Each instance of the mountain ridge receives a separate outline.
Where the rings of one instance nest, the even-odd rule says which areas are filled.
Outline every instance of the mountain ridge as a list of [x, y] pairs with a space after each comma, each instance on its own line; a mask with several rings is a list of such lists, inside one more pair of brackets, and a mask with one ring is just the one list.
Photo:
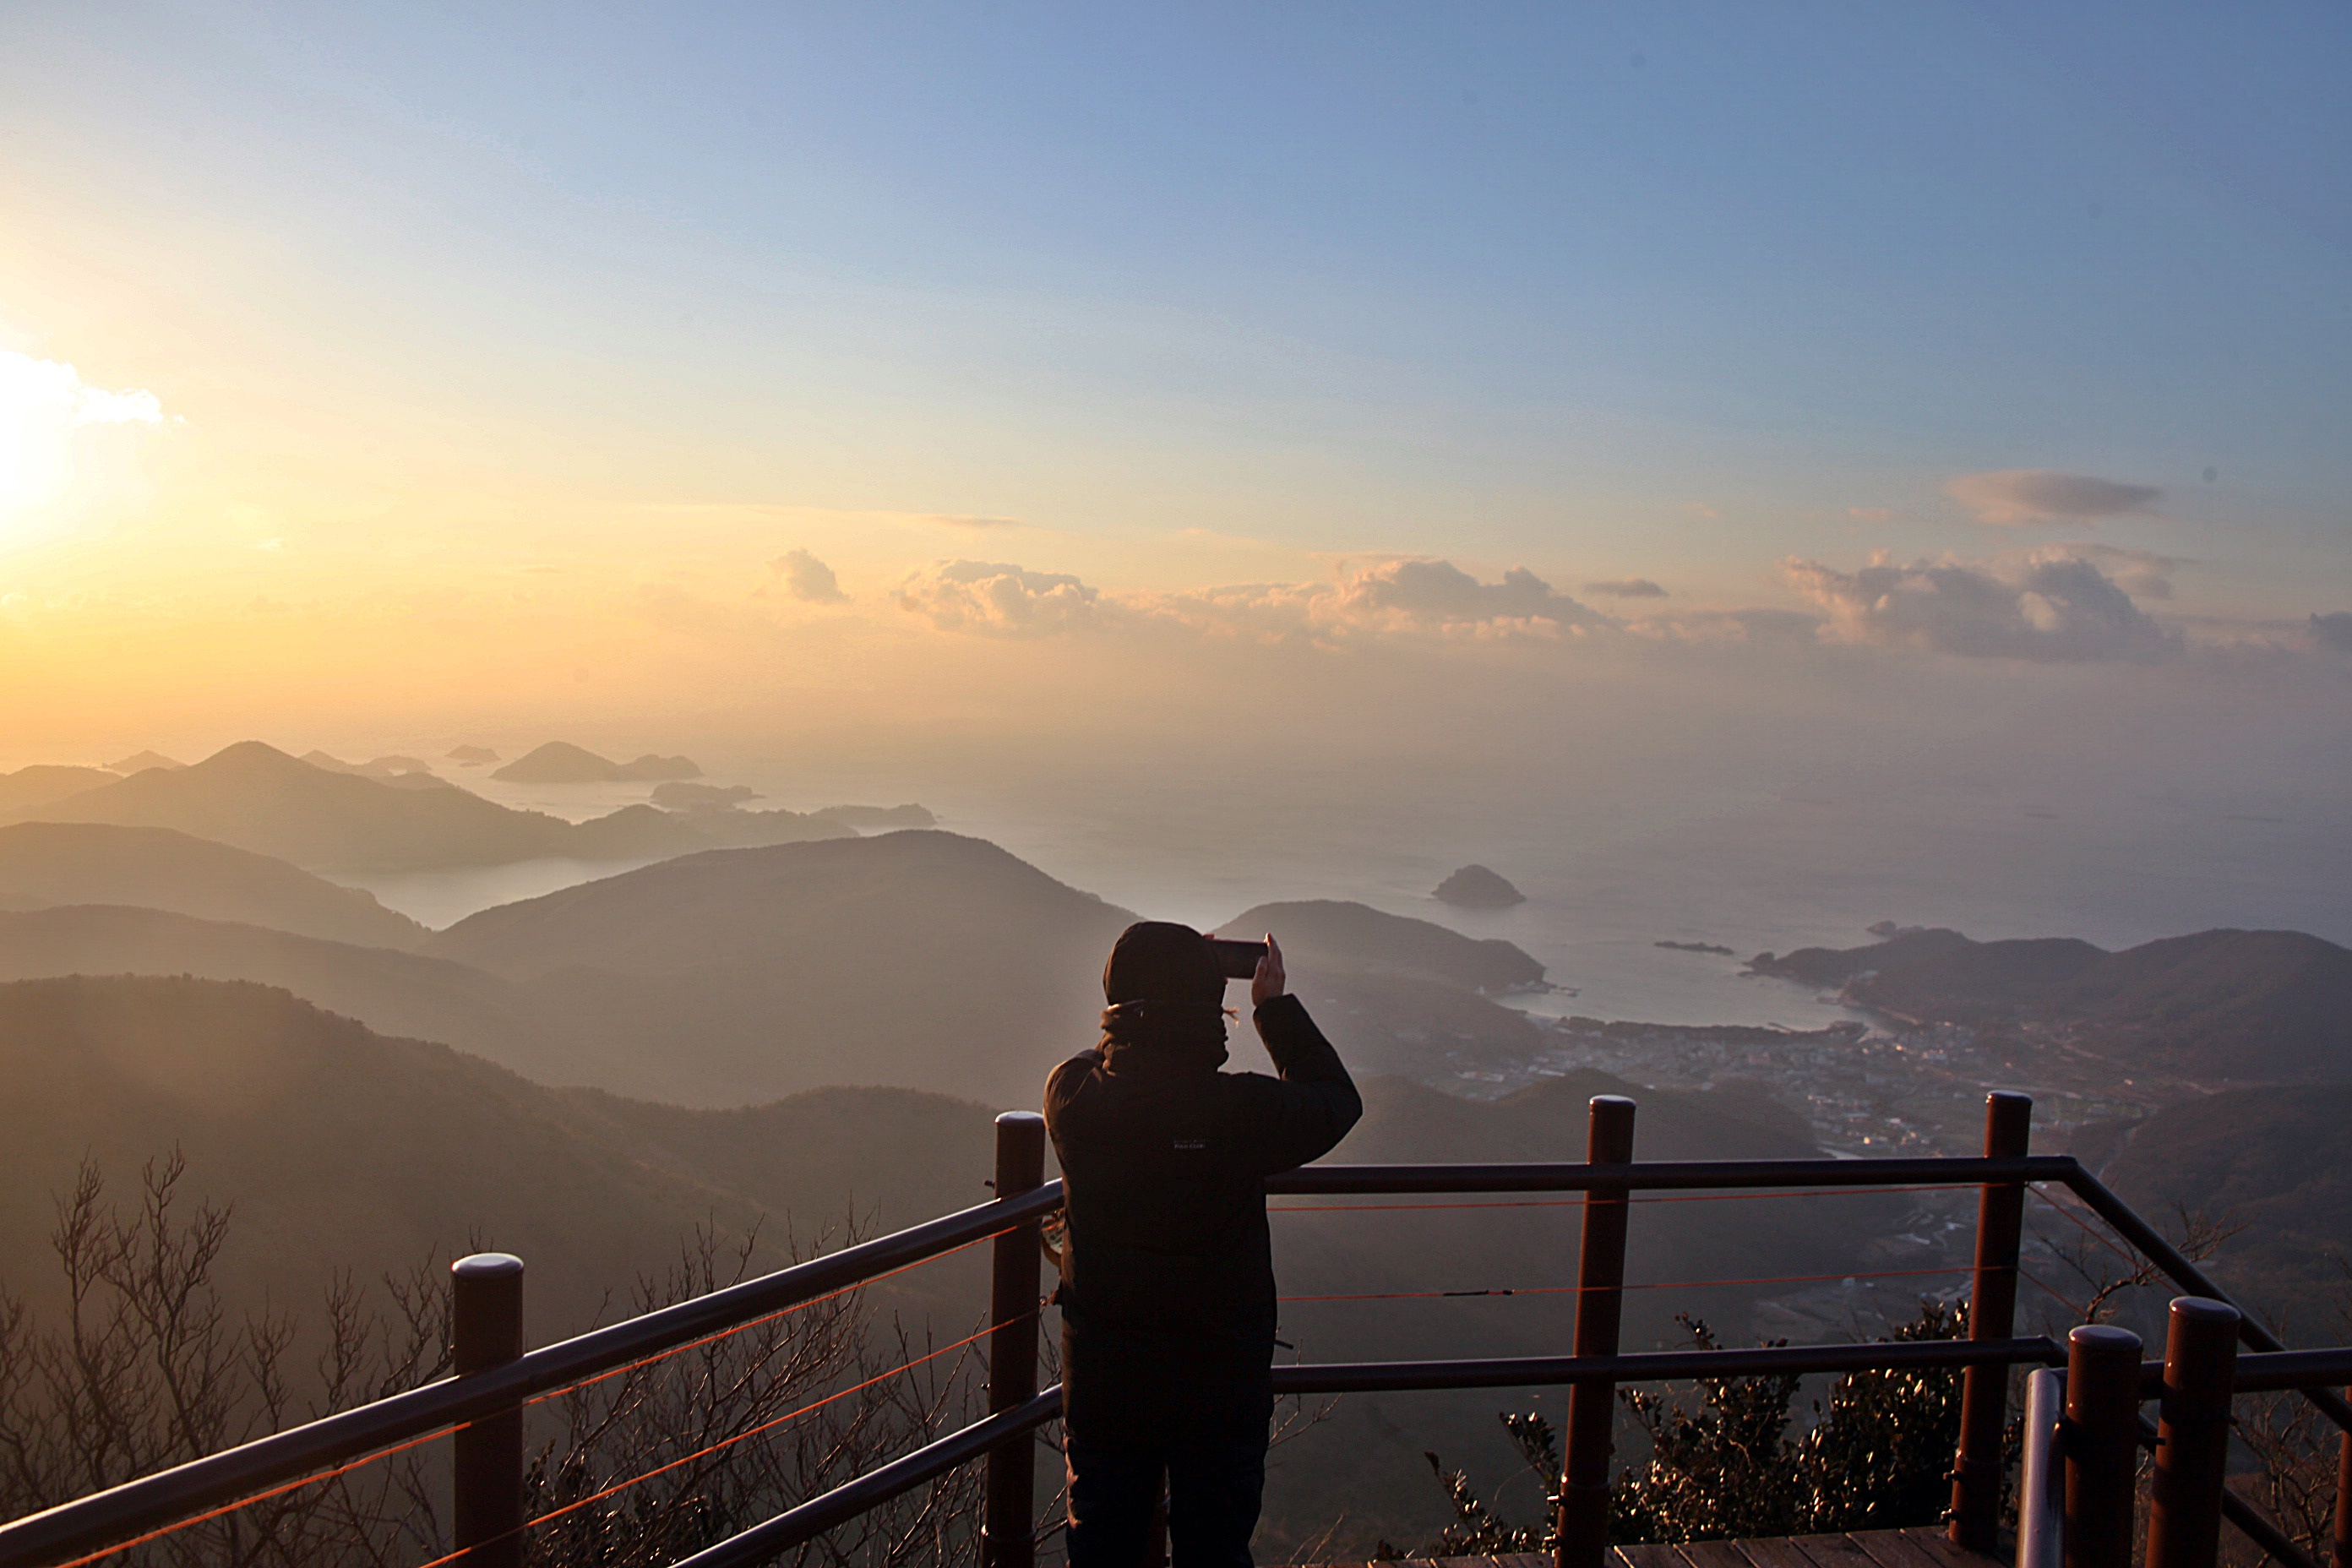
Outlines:
[[138, 906], [208, 920], [229, 921], [329, 940], [405, 951], [420, 946], [430, 933], [425, 926], [380, 904], [372, 894], [327, 881], [280, 859], [166, 828], [94, 823], [29, 822], [0, 826], [0, 911], [83, 905]]
[[429, 774], [408, 775], [409, 784], [316, 767], [260, 742], [238, 742], [188, 767], [149, 770], [59, 800], [15, 811], [16, 819], [166, 827], [291, 862], [310, 870], [427, 869], [555, 858], [602, 860], [656, 858], [727, 844], [853, 837], [853, 828], [786, 812], [739, 813], [718, 838], [684, 817], [638, 805], [577, 825], [550, 815], [503, 806]]
[[652, 782], [696, 779], [702, 776], [702, 769], [684, 756], [662, 757], [648, 752], [626, 763], [616, 763], [568, 742], [548, 742], [493, 773], [491, 778], [508, 782], [548, 784]]
[[35, 764], [0, 774], [0, 810], [17, 809], [43, 805], [119, 781], [124, 774], [110, 769], [63, 764]]
[[1849, 1001], [1906, 1020], [2000, 1029], [2053, 1028], [2086, 1048], [2216, 1081], [2352, 1079], [2352, 951], [2303, 932], [2218, 928], [2110, 952], [2074, 938], [1976, 942], [1950, 930], [1907, 931], [1868, 947], [1758, 954], [1750, 970], [1817, 985], [1839, 985]]

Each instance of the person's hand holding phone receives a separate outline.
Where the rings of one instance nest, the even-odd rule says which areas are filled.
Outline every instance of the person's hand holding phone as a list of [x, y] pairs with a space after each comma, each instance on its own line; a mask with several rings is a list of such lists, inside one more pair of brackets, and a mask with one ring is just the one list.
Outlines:
[[1280, 949], [1270, 932], [1265, 937], [1265, 953], [1259, 961], [1252, 980], [1251, 994], [1254, 1007], [1285, 994], [1286, 977]]

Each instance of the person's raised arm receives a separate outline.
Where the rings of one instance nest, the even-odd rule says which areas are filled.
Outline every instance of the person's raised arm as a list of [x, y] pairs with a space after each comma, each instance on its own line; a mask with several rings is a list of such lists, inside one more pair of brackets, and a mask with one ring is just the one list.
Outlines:
[[1264, 1104], [1255, 1142], [1266, 1172], [1286, 1170], [1317, 1159], [1335, 1146], [1362, 1116], [1362, 1101], [1344, 1065], [1298, 999], [1286, 993], [1286, 975], [1279, 945], [1268, 932], [1266, 949], [1251, 984], [1255, 1024], [1282, 1080]]

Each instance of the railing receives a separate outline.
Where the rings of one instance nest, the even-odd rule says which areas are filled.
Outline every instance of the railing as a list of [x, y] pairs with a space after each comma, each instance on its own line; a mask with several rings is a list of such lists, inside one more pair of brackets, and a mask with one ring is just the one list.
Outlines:
[[[1633, 1160], [1634, 1106], [1614, 1096], [1592, 1101], [1585, 1163], [1307, 1167], [1268, 1180], [1270, 1194], [1583, 1193], [1573, 1353], [1563, 1356], [1298, 1365], [1275, 1369], [1279, 1394], [1567, 1385], [1570, 1391], [1559, 1526], [1560, 1568], [1594, 1568], [1604, 1555], [1615, 1387], [1624, 1383], [1905, 1367], [1958, 1369], [1965, 1376], [1948, 1532], [1957, 1545], [1988, 1554], [1996, 1548], [2010, 1368], [2066, 1366], [2063, 1421], [2049, 1416], [2053, 1387], [2038, 1384], [2021, 1544], [2075, 1568], [2127, 1560], [2141, 1397], [2161, 1399], [2149, 1568], [2210, 1564], [2224, 1516], [2283, 1562], [2308, 1561], [2221, 1485], [2231, 1392], [2297, 1390], [2345, 1432], [2335, 1552], [2337, 1568], [2352, 1568], [2352, 1408], [2332, 1388], [2352, 1382], [2352, 1350], [2289, 1352], [2073, 1158], [2027, 1152], [2028, 1100], [1989, 1096], [1985, 1155], [1972, 1158], [1645, 1163]], [[1035, 1387], [1042, 1220], [1061, 1205], [1061, 1184], [1043, 1180], [1043, 1120], [1021, 1111], [999, 1117], [995, 1200], [536, 1351], [520, 1351], [520, 1261], [483, 1254], [454, 1265], [457, 1375], [0, 1525], [0, 1568], [64, 1568], [95, 1560], [276, 1489], [446, 1433], [456, 1436], [455, 1562], [470, 1568], [514, 1568], [524, 1553], [520, 1413], [525, 1404], [985, 1240], [993, 1240], [987, 1416], [686, 1559], [675, 1568], [741, 1568], [766, 1562], [963, 1464], [987, 1459], [982, 1559], [987, 1568], [1031, 1568], [1035, 1446], [1026, 1436], [1060, 1415], [1060, 1389]], [[1645, 1191], [1868, 1188], [1958, 1183], [1980, 1189], [1966, 1339], [1627, 1353], [1618, 1348], [1631, 1194]], [[2013, 1333], [2025, 1192], [2034, 1183], [2062, 1185], [2193, 1299], [2176, 1301], [2166, 1362], [2141, 1366], [2137, 1338], [2106, 1326], [2075, 1329], [2068, 1344]]]

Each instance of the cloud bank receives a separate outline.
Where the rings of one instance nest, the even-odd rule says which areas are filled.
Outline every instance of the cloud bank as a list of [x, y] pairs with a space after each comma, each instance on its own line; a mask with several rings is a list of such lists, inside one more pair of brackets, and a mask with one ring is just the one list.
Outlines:
[[938, 563], [903, 581], [897, 595], [900, 607], [924, 617], [940, 630], [998, 637], [1033, 637], [1077, 630], [1102, 624], [1109, 615], [1097, 590], [1070, 574], [1030, 572], [1016, 564], [953, 560]]
[[1862, 646], [1905, 647], [1965, 657], [2063, 662], [2154, 658], [2172, 651], [2179, 645], [2090, 560], [2071, 552], [2041, 552], [2015, 560], [1974, 563], [1948, 561], [1900, 565], [1881, 560], [1848, 574], [1814, 561], [1792, 560], [1786, 568], [1790, 583], [1826, 611], [1825, 638]]
[[2162, 495], [2157, 488], [2042, 469], [2012, 469], [1957, 476], [1945, 484], [1946, 493], [1974, 512], [1979, 522], [2009, 526], [2094, 521], [2107, 518], [2144, 512]]
[[1444, 560], [1400, 559], [1363, 565], [1328, 582], [1234, 585], [1171, 594], [1105, 594], [1069, 574], [1031, 572], [1019, 565], [958, 560], [938, 563], [901, 583], [898, 603], [940, 630], [993, 636], [1038, 636], [1113, 626], [1167, 626], [1264, 642], [1304, 641], [1330, 644], [1365, 636], [1423, 635], [1451, 638], [1549, 637], [1616, 625], [1523, 568], [1511, 568], [1498, 582], [1486, 583]]
[[1650, 579], [1636, 577], [1588, 583], [1584, 589], [1589, 594], [1624, 598], [1652, 598], [1667, 596], [1666, 592], [1660, 584]]
[[1510, 567], [1497, 584], [1484, 584], [1445, 560], [1407, 560], [1391, 561], [1363, 569], [1339, 589], [1339, 608], [1350, 616], [1386, 622], [1399, 627], [1461, 627], [1549, 625], [1590, 626], [1607, 621], [1573, 599], [1554, 592], [1545, 581], [1525, 567]]
[[2308, 628], [2158, 621], [2143, 605], [2171, 598], [2171, 574], [2184, 563], [2147, 552], [2075, 542], [1990, 557], [1896, 561], [1883, 552], [1852, 572], [1801, 557], [1784, 563], [1783, 578], [1805, 606], [1696, 605], [1612, 616], [1589, 607], [1522, 566], [1487, 582], [1445, 559], [1391, 558], [1344, 565], [1325, 581], [1229, 584], [1180, 591], [1100, 589], [1070, 574], [1034, 571], [1016, 563], [946, 559], [908, 576], [892, 595], [897, 607], [941, 633], [1020, 638], [1080, 635], [1167, 638], [1172, 635], [1235, 644], [1335, 649], [1386, 644], [1743, 649], [1800, 655], [1809, 649], [1880, 650], [2045, 664], [2136, 663], [2327, 650], [2352, 654], [2352, 611], [2313, 616]]

